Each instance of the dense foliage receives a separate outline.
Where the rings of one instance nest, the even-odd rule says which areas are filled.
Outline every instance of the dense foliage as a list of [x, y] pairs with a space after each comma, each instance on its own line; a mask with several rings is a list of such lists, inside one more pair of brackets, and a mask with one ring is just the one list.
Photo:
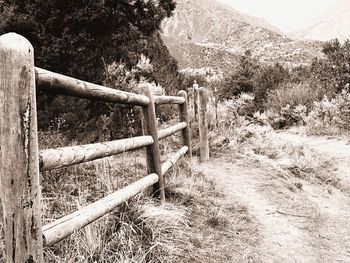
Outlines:
[[[229, 99], [243, 92], [253, 93], [255, 98], [256, 110], [265, 110], [271, 108], [283, 107], [288, 103], [294, 106], [301, 104], [311, 105], [313, 101], [320, 99], [325, 95], [333, 97], [347, 86], [350, 81], [350, 40], [346, 41], [342, 44], [337, 40], [332, 40], [325, 43], [323, 47], [324, 58], [315, 58], [310, 66], [300, 66], [296, 68], [289, 69], [280, 64], [265, 64], [261, 63], [251, 55], [251, 51], [247, 51], [241, 58], [239, 62], [239, 66], [220, 83], [220, 99]], [[277, 97], [284, 101], [276, 101]]]
[[238, 67], [235, 72], [224, 79], [221, 84], [220, 93], [220, 99], [229, 99], [242, 93], [253, 93], [255, 98], [256, 109], [261, 111], [264, 107], [264, 105], [268, 91], [274, 90], [280, 87], [281, 84], [285, 82], [290, 78], [290, 74], [288, 70], [278, 63], [271, 65], [266, 65], [259, 63], [259, 61], [252, 56], [250, 51], [247, 51], [244, 56], [241, 57]]
[[329, 102], [335, 104], [334, 109], [342, 109], [333, 112], [337, 112], [338, 117], [330, 118], [332, 121], [342, 119], [335, 125], [344, 127], [348, 124], [349, 114], [349, 110], [348, 100], [339, 100], [348, 94], [348, 89], [350, 85], [350, 40], [341, 43], [337, 40], [332, 40], [323, 44], [323, 49], [324, 57], [314, 59], [311, 65], [298, 67], [289, 69], [280, 64], [265, 64], [261, 63], [251, 55], [251, 52], [247, 51], [241, 58], [239, 62], [239, 66], [219, 83], [219, 99], [222, 101], [236, 98], [243, 93], [250, 93], [254, 99], [252, 108], [251, 106], [245, 114], [253, 118], [255, 112], [265, 112], [271, 120], [271, 124], [276, 128], [280, 128], [298, 123], [308, 124], [312, 120], [321, 119], [320, 123], [325, 123], [323, 114], [329, 115], [329, 113], [324, 112], [317, 117], [309, 118], [308, 121], [303, 117], [315, 112], [320, 112], [326, 107], [319, 107], [317, 105], [325, 105]]
[[322, 67], [327, 69], [328, 74], [332, 76], [336, 86], [338, 92], [342, 90], [346, 85], [349, 85], [350, 81], [350, 40], [347, 40], [342, 44], [336, 39], [326, 43], [323, 48], [323, 52], [327, 58], [324, 66]]
[[35, 48], [37, 65], [42, 67], [90, 81], [102, 83], [104, 76], [104, 65], [121, 60], [129, 65], [136, 64], [141, 53], [148, 48], [148, 41], [150, 37], [157, 38], [153, 35], [158, 32], [162, 19], [170, 15], [175, 6], [171, 0], [161, 0], [157, 6], [154, 1], [103, 0], [93, 1], [80, 0], [76, 1], [62, 0], [46, 1], [38, 0], [34, 1], [12, 0], [5, 0], [3, 10], [0, 33], [14, 31], [28, 38]]
[[[75, 1], [63, 0], [44, 1], [40, 0], [27, 1], [19, 0], [3, 0], [0, 4], [1, 19], [0, 24], [0, 34], [8, 32], [16, 32], [26, 37], [34, 45], [36, 66], [81, 79], [96, 83], [105, 83], [107, 66], [114, 62], [121, 63], [130, 69], [137, 64], [142, 53], [150, 59], [154, 69], [147, 77], [147, 81], [154, 81], [164, 86], [168, 93], [173, 93], [181, 87], [181, 79], [177, 70], [177, 61], [170, 55], [160, 36], [159, 31], [162, 19], [170, 16], [175, 8], [175, 2], [171, 0], [148, 1], [140, 0], [99, 0], [93, 1], [79, 0]], [[81, 132], [92, 129], [99, 115], [106, 113], [110, 108], [100, 103], [73, 99], [69, 99], [50, 95], [40, 95], [39, 100], [39, 125], [43, 128], [50, 126], [69, 126], [70, 130]], [[126, 89], [128, 87], [116, 84], [118, 89]]]

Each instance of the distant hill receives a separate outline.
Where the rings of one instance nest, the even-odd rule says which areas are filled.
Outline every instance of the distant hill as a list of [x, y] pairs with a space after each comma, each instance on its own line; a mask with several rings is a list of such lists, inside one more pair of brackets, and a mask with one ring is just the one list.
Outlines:
[[187, 41], [165, 37], [163, 37], [163, 41], [167, 46], [171, 54], [176, 58], [178, 62], [179, 68], [183, 69], [186, 68], [203, 68], [208, 67], [216, 69], [220, 69], [226, 71], [232, 71], [237, 65], [238, 60], [239, 56], [233, 53], [228, 52], [224, 50], [207, 47], [203, 46]]
[[344, 40], [350, 38], [350, 0], [346, 0], [344, 1], [335, 1], [333, 6], [327, 10], [320, 16], [309, 26], [305, 29], [298, 32], [294, 32], [290, 35], [298, 39], [311, 39], [325, 41], [336, 38], [340, 40]]
[[261, 19], [252, 17], [241, 13], [226, 5], [210, 0], [177, 0], [177, 7], [172, 17], [164, 21], [162, 26], [163, 32], [162, 36], [171, 53], [180, 61], [180, 67], [200, 67], [204, 66], [219, 67], [226, 71], [231, 69], [237, 62], [235, 61], [239, 55], [243, 54], [247, 49], [251, 50], [253, 55], [263, 62], [270, 63], [279, 62], [291, 66], [295, 66], [303, 64], [309, 64], [315, 56], [321, 56], [321, 46], [319, 42], [307, 41], [295, 41], [288, 38], [276, 28]]

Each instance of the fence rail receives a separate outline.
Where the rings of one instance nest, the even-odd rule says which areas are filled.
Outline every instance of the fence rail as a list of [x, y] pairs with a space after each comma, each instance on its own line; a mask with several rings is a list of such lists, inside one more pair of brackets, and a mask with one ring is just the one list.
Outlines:
[[[106, 214], [125, 201], [153, 185], [153, 193], [163, 201], [165, 200], [164, 185], [164, 174], [182, 157], [186, 154], [191, 158], [192, 154], [187, 95], [185, 91], [179, 92], [178, 96], [153, 96], [150, 86], [146, 84], [141, 85], [142, 95], [117, 90], [83, 81], [34, 67], [33, 46], [23, 37], [13, 33], [0, 36], [0, 172], [1, 199], [3, 210], [6, 256], [6, 262], [43, 262], [43, 245], [50, 245], [62, 239]], [[37, 118], [35, 94], [37, 86], [44, 91], [57, 93], [82, 98], [98, 100], [107, 102], [133, 105], [142, 107], [142, 125], [144, 136], [107, 142], [38, 151]], [[82, 163], [109, 156], [115, 155], [146, 146], [148, 176], [73, 213], [42, 227], [41, 214], [41, 197], [39, 177], [39, 169], [42, 171]], [[162, 130], [158, 131], [154, 105], [179, 104], [180, 123]], [[168, 160], [161, 164], [159, 146], [159, 140], [181, 131], [184, 146]]]
[[[36, 80], [36, 86], [46, 91], [57, 93], [59, 94], [88, 99], [98, 99], [102, 101], [116, 103], [127, 104], [137, 106], [147, 106], [150, 102], [147, 96], [137, 94], [118, 90], [95, 84], [73, 78], [36, 67], [35, 66]], [[173, 104], [181, 104], [185, 103], [185, 99], [183, 97], [171, 96], [154, 96], [154, 101], [156, 105]]]
[[[73, 233], [75, 231], [82, 228], [101, 217], [132, 197], [158, 182], [158, 174], [151, 174], [147, 176], [99, 200], [71, 214], [61, 218], [43, 227], [44, 245], [51, 245], [59, 241]], [[163, 175], [182, 157], [187, 153], [188, 147], [184, 146], [168, 160], [161, 165]]]
[[60, 148], [43, 150], [39, 151], [39, 155], [40, 167], [42, 171], [49, 170], [56, 168], [60, 168], [73, 165], [91, 161], [102, 158], [115, 155], [147, 146], [152, 144], [155, 142], [151, 136], [141, 136], [132, 138], [100, 143]]
[[141, 106], [145, 106], [149, 105], [150, 101], [148, 97], [141, 95], [118, 90], [110, 88], [69, 77], [36, 67], [35, 70], [36, 79], [36, 83], [37, 87], [42, 89], [45, 91], [52, 92], [64, 95], [88, 99], [96, 99], [107, 102], [125, 104]]
[[51, 245], [59, 241], [73, 233], [75, 231], [93, 222], [99, 218], [110, 212], [119, 205], [130, 198], [141, 192], [148, 187], [154, 185], [158, 180], [158, 174], [151, 174], [130, 185], [91, 204], [73, 213], [63, 217], [43, 227], [44, 245]]

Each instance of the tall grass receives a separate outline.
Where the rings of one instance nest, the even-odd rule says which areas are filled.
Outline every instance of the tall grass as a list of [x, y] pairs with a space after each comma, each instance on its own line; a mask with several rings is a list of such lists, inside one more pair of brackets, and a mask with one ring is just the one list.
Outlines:
[[[232, 231], [232, 224], [227, 221], [236, 218], [227, 214], [227, 210], [221, 201], [223, 197], [215, 183], [204, 176], [200, 171], [196, 162], [189, 164], [187, 160], [183, 160], [174, 167], [166, 177], [166, 185], [167, 203], [161, 204], [150, 196], [151, 191], [147, 190], [124, 203], [112, 212], [54, 245], [44, 249], [44, 262], [82, 262], [173, 262], [218, 262], [214, 259], [219, 257], [220, 251], [211, 253], [210, 243], [204, 238], [206, 234], [203, 224], [209, 227], [215, 238], [219, 237], [223, 231]], [[140, 150], [83, 164], [41, 173], [43, 213], [43, 224], [47, 224], [131, 183], [146, 175], [145, 154], [144, 150]], [[74, 144], [63, 135], [55, 132], [40, 134], [40, 148], [51, 148]], [[172, 136], [163, 144], [161, 150], [165, 159], [170, 150], [179, 147], [179, 136]], [[0, 262], [4, 262], [3, 253], [1, 253]], [[4, 250], [4, 245], [0, 241], [0, 249]], [[3, 228], [0, 222], [0, 230]]]

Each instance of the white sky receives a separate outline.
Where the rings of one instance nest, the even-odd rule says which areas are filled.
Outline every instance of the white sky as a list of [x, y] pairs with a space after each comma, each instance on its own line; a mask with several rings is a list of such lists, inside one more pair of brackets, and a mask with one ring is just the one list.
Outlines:
[[327, 9], [341, 0], [217, 0], [231, 6], [238, 11], [240, 11], [253, 16], [265, 18], [267, 21], [276, 26], [285, 32], [302, 29], [309, 25]]

